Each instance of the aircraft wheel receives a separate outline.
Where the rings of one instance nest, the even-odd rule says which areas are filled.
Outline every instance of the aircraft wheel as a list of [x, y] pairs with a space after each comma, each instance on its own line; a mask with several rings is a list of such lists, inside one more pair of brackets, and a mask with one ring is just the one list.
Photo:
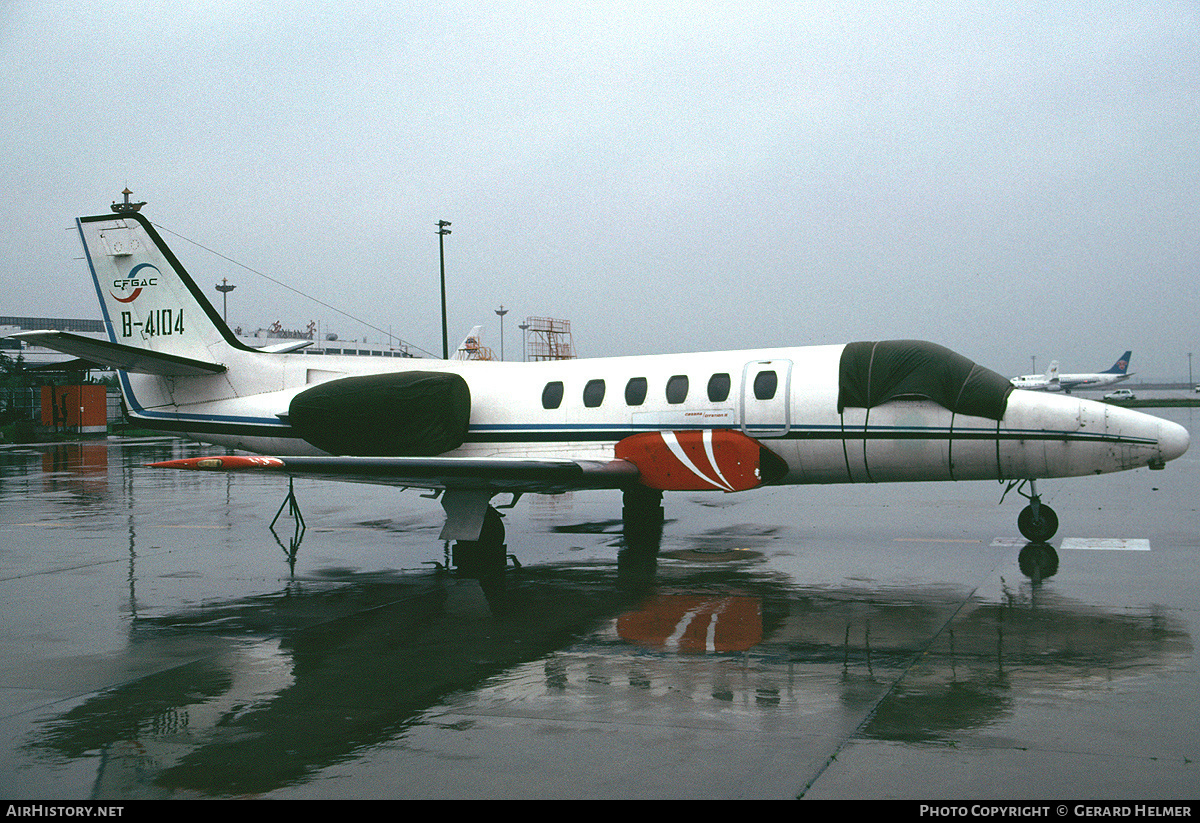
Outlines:
[[1049, 507], [1043, 504], [1037, 506], [1036, 515], [1034, 506], [1032, 504], [1025, 507], [1018, 516], [1018, 528], [1024, 537], [1034, 543], [1043, 543], [1051, 538], [1058, 530], [1058, 519], [1056, 513]]

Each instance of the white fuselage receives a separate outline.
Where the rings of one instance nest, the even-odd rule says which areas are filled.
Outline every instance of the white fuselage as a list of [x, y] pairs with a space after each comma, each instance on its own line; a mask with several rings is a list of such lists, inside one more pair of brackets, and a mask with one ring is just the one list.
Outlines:
[[[954, 414], [931, 400], [895, 400], [870, 409], [838, 407], [840, 345], [523, 363], [379, 358], [229, 352], [237, 360], [224, 375], [177, 377], [165, 384], [157, 377], [122, 373], [130, 413], [152, 425], [179, 431], [197, 440], [265, 454], [298, 456], [324, 454], [292, 433], [287, 421], [289, 403], [297, 393], [330, 379], [377, 372], [451, 370], [465, 378], [471, 394], [469, 431], [464, 443], [445, 457], [513, 457], [611, 460], [617, 442], [632, 434], [654, 430], [733, 429], [753, 437], [786, 462], [788, 471], [779, 482], [788, 484], [1066, 477], [1159, 465], [1186, 450], [1187, 433], [1175, 424], [1145, 414], [1071, 397], [1013, 390], [1001, 421]], [[774, 393], [754, 388], [761, 374], [770, 372]], [[558, 393], [553, 384], [561, 384], [561, 402], [544, 403], [544, 395]]]
[[[348, 356], [253, 350], [238, 341], [144, 215], [122, 214], [78, 218], [77, 226], [110, 339], [102, 348], [48, 331], [39, 336], [122, 369], [121, 384], [132, 419], [207, 442], [269, 455], [300, 457], [328, 454], [313, 443], [340, 450], [339, 456], [395, 456], [612, 461], [620, 442], [647, 432], [663, 432], [663, 444], [677, 432], [726, 430], [746, 436], [785, 462], [770, 467], [770, 483], [822, 483], [1063, 477], [1160, 465], [1187, 450], [1187, 432], [1181, 426], [1136, 412], [1064, 396], [1013, 390], [1005, 379], [939, 346], [911, 341], [521, 363]], [[411, 403], [388, 385], [452, 384], [455, 393]], [[457, 376], [404, 380], [344, 379], [405, 371], [450, 372]], [[425, 428], [440, 419], [454, 423], [452, 437], [428, 438]], [[413, 435], [404, 447], [372, 448], [398, 431]], [[638, 471], [651, 467], [663, 454], [651, 456]]]

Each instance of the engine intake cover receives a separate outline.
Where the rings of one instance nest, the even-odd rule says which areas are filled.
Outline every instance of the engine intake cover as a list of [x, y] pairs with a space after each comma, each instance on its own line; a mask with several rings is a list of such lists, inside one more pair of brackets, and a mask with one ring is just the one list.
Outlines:
[[465, 380], [455, 373], [410, 371], [340, 378], [324, 383], [297, 394], [289, 405], [289, 422], [301, 438], [330, 454], [357, 456], [433, 456], [458, 448], [466, 437], [470, 414], [470, 390]]
[[615, 445], [615, 457], [632, 462], [638, 468], [642, 485], [661, 490], [721, 490], [729, 492], [747, 490], [765, 483], [773, 483], [785, 474], [787, 467], [783, 460], [752, 438], [733, 430], [645, 431], [626, 437]]

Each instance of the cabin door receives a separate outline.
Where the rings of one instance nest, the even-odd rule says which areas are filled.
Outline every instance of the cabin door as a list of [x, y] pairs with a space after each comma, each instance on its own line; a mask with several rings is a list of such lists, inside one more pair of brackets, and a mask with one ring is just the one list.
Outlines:
[[743, 370], [740, 408], [743, 434], [753, 437], [782, 437], [790, 431], [791, 398], [790, 383], [792, 360], [763, 360], [748, 362]]

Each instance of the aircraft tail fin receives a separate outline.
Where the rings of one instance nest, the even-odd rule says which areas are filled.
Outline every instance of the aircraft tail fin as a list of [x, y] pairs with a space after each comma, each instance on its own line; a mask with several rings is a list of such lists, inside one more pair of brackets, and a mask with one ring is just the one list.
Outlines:
[[1049, 367], [1045, 375], [1048, 383], [1056, 385], [1060, 383], [1059, 366], [1059, 362], [1056, 360], [1051, 362]]
[[138, 212], [79, 218], [76, 222], [111, 343], [157, 355], [167, 355], [199, 363], [223, 364], [232, 350], [249, 350], [233, 334], [212, 305], [147, 219]]
[[468, 333], [451, 358], [454, 360], [470, 360], [479, 359], [479, 355], [482, 349], [482, 325], [475, 325]]
[[1131, 351], [1127, 351], [1108, 369], [1104, 373], [1109, 374], [1127, 374], [1127, 372], [1131, 358]]

